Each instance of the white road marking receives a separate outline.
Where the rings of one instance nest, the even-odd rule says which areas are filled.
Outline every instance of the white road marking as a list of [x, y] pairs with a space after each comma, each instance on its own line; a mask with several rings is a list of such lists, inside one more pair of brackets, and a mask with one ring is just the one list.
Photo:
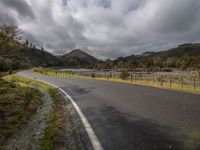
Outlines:
[[56, 85], [49, 82], [38, 79], [35, 80], [40, 81], [47, 84], [51, 85], [56, 88], [60, 90], [70, 101], [78, 114], [80, 118], [87, 133], [92, 144], [94, 150], [103, 150], [103, 148], [98, 139], [98, 138], [95, 133], [87, 119], [78, 106], [71, 97], [72, 96], [70, 96], [62, 89]]

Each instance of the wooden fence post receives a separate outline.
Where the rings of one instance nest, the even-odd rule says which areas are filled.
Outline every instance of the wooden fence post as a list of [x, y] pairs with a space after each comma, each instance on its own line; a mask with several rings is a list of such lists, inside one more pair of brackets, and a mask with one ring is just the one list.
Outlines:
[[155, 83], [155, 79], [153, 75], [153, 85]]
[[131, 74], [131, 83], [132, 81], [132, 72]]
[[172, 77], [170, 75], [170, 89], [172, 86]]
[[181, 76], [181, 88], [183, 88], [184, 80], [183, 76]]
[[194, 79], [194, 89], [196, 89], [196, 78], [195, 75], [193, 81]]
[[162, 87], [163, 85], [163, 75], [161, 75], [160, 78], [160, 83]]
[[134, 74], [135, 79], [135, 83], [137, 79], [136, 78], [136, 74]]
[[148, 85], [148, 76], [146, 81], [147, 83]]

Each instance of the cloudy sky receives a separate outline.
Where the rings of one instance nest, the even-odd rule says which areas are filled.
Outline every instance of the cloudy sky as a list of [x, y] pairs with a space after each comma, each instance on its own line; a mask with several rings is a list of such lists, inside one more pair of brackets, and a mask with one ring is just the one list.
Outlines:
[[0, 0], [0, 24], [10, 23], [19, 25], [24, 32], [24, 37], [39, 46], [43, 46], [48, 51], [59, 55], [68, 52], [73, 49], [79, 48], [88, 52], [100, 58], [114, 58], [120, 56], [126, 56], [132, 54], [139, 54], [146, 51], [156, 51], [163, 50], [185, 43], [196, 42], [200, 42], [200, 0]]

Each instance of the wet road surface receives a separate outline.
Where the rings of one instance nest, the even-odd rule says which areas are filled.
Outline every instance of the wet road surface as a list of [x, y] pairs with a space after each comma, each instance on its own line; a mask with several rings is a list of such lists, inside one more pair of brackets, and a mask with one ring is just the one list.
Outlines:
[[[101, 144], [105, 150], [184, 150], [200, 150], [200, 95], [186, 93], [143, 86], [113, 82], [84, 79], [77, 79], [57, 77], [52, 77], [39, 75], [37, 78], [38, 79], [50, 82], [60, 87], [72, 97], [87, 118], [95, 132]], [[35, 77], [28, 71], [24, 71], [19, 74], [28, 77]]]

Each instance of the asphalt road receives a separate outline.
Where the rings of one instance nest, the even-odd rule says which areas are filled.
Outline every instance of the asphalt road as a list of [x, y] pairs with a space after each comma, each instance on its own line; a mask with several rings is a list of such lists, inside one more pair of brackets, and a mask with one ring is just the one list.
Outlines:
[[[100, 142], [105, 150], [172, 150], [200, 150], [200, 95], [197, 95], [180, 92], [149, 87], [128, 84], [104, 81], [81, 79], [74, 79], [58, 77], [37, 76], [38, 79], [50, 82], [60, 87], [72, 97], [85, 115], [95, 132]], [[21, 75], [29, 77], [34, 77], [28, 70], [20, 73]]]

